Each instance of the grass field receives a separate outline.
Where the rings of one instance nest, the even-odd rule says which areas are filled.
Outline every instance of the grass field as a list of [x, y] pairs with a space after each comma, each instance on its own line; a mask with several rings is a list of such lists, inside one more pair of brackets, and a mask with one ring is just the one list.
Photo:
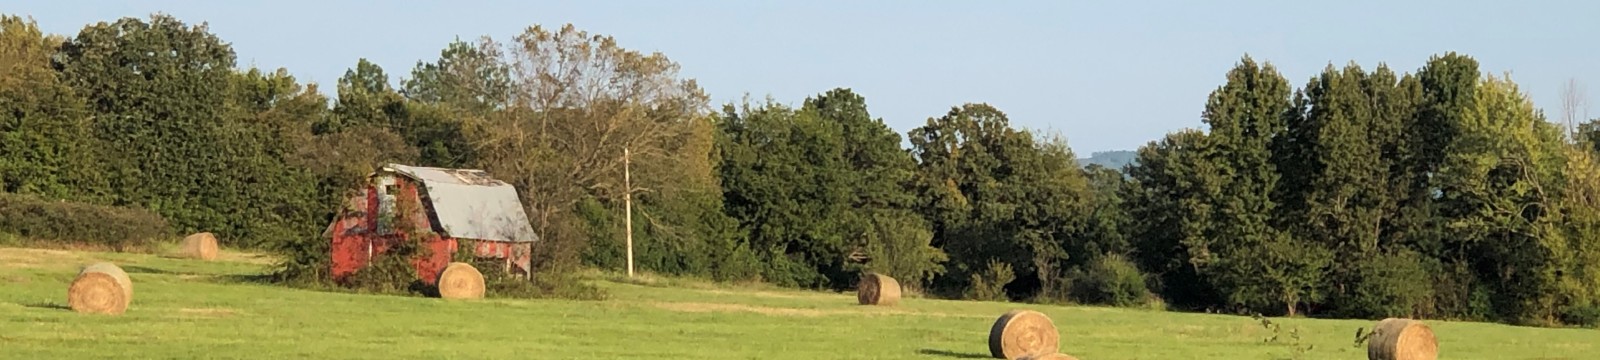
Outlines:
[[[203, 262], [148, 255], [0, 248], [0, 359], [256, 358], [391, 359], [401, 358], [548, 359], [674, 358], [678, 359], [987, 359], [986, 334], [994, 319], [1011, 308], [1030, 308], [1050, 315], [1060, 329], [1064, 351], [1083, 359], [1290, 359], [1296, 351], [1288, 330], [1299, 329], [1303, 359], [1365, 359], [1365, 348], [1354, 346], [1356, 329], [1374, 324], [1366, 320], [1271, 319], [1282, 327], [1279, 343], [1265, 343], [1273, 333], [1247, 317], [1104, 308], [911, 299], [893, 308], [858, 306], [852, 294], [716, 286], [684, 281], [618, 282], [592, 277], [612, 295], [606, 301], [521, 300], [443, 301], [439, 299], [318, 292], [239, 282], [237, 276], [259, 274], [268, 267], [264, 258], [225, 252], [221, 261]], [[1441, 359], [1600, 359], [1600, 331], [1585, 329], [1544, 329], [1477, 323], [1431, 322], [1441, 343]], [[116, 261], [135, 281], [133, 306], [122, 316], [80, 315], [65, 309], [66, 289], [80, 266], [96, 260]]]

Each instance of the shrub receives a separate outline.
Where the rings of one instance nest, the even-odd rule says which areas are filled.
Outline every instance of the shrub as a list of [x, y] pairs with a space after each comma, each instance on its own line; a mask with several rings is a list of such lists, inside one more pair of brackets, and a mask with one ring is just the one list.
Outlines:
[[1363, 318], [1406, 317], [1422, 316], [1430, 298], [1434, 296], [1432, 287], [1418, 285], [1431, 283], [1430, 275], [1417, 254], [1407, 251], [1393, 254], [1386, 254], [1357, 260], [1355, 277], [1350, 291], [1336, 299], [1337, 312], [1346, 317]]
[[372, 261], [352, 274], [346, 280], [347, 286], [360, 291], [384, 294], [394, 294], [398, 295], [409, 294], [436, 295], [436, 289], [428, 289], [422, 282], [413, 263], [414, 259], [428, 257], [431, 250], [422, 245], [421, 237], [413, 237], [407, 240], [396, 242], [385, 251], [375, 256]]
[[787, 255], [782, 247], [773, 247], [764, 252], [766, 259], [762, 275], [762, 279], [776, 285], [786, 287], [813, 287], [826, 282], [826, 278], [817, 272], [817, 270], [806, 262], [802, 255]]
[[1585, 304], [1570, 306], [1563, 308], [1559, 316], [1562, 323], [1569, 325], [1588, 327], [1600, 327], [1600, 304]]
[[540, 299], [553, 298], [575, 300], [605, 300], [609, 295], [602, 289], [585, 283], [573, 272], [536, 271], [536, 275], [532, 278], [513, 276], [503, 271], [503, 260], [476, 257], [473, 252], [475, 246], [473, 240], [459, 240], [457, 251], [452, 256], [452, 261], [469, 263], [483, 274], [486, 288], [485, 298], [507, 298]]
[[404, 236], [389, 244], [386, 250], [377, 255], [365, 266], [358, 270], [347, 279], [347, 285], [359, 290], [380, 293], [398, 294], [403, 293], [414, 293], [431, 296], [437, 295], [437, 289], [424, 285], [422, 280], [418, 275], [414, 263], [419, 259], [432, 258], [432, 250], [423, 244], [438, 239], [438, 235], [423, 227], [419, 227], [420, 223], [414, 214], [422, 214], [420, 199], [414, 193], [402, 192], [396, 199], [394, 209], [378, 214], [379, 224], [390, 223], [395, 232]]
[[1479, 282], [1468, 265], [1460, 262], [1444, 263], [1429, 263], [1436, 269], [1429, 280], [1433, 287], [1432, 297], [1424, 302], [1432, 305], [1436, 317], [1458, 320], [1473, 321], [1485, 321], [1493, 318], [1492, 294], [1490, 289]]
[[1004, 287], [1017, 278], [1011, 265], [1007, 263], [990, 259], [986, 270], [980, 273], [971, 274], [970, 279], [971, 283], [966, 295], [967, 299], [985, 301], [1003, 301], [1007, 299]]
[[[865, 250], [872, 260], [861, 270], [886, 274], [898, 280], [903, 288], [918, 289], [932, 278], [945, 272], [944, 263], [948, 261], [948, 255], [941, 250], [930, 245], [933, 236], [925, 221], [908, 211], [899, 212], [882, 212], [872, 214], [867, 229], [864, 233], [866, 242]], [[845, 285], [854, 286], [853, 282]]]
[[724, 249], [712, 254], [713, 259], [711, 273], [713, 280], [726, 282], [759, 282], [762, 278], [760, 274], [763, 265], [755, 252], [751, 250], [748, 244], [734, 239], [727, 239], [714, 246]]
[[170, 235], [167, 221], [156, 213], [140, 208], [117, 207], [44, 199], [27, 195], [0, 193], [0, 232], [14, 233], [24, 239], [76, 245], [104, 246], [119, 252], [135, 248], [145, 248], [162, 238]]
[[1073, 271], [1069, 277], [1069, 292], [1075, 301], [1087, 304], [1109, 305], [1121, 307], [1150, 306], [1154, 297], [1146, 283], [1145, 275], [1130, 261], [1119, 255], [1105, 255], [1092, 260], [1082, 268]]

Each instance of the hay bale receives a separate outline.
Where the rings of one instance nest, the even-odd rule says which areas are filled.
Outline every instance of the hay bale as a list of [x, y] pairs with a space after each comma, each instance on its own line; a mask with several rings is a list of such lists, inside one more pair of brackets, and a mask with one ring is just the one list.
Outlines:
[[876, 305], [889, 306], [897, 304], [901, 296], [901, 289], [896, 280], [888, 276], [875, 273], [871, 273], [863, 277], [858, 284], [858, 302], [862, 305]]
[[131, 280], [125, 272], [113, 263], [102, 262], [90, 265], [84, 268], [69, 286], [68, 293], [68, 307], [76, 312], [85, 313], [110, 314], [114, 315], [124, 313], [131, 303], [133, 292]]
[[216, 259], [218, 252], [218, 246], [216, 238], [212, 233], [206, 232], [202, 232], [187, 236], [182, 240], [181, 247], [183, 256], [198, 259], [209, 261]]
[[1039, 312], [1030, 310], [1012, 310], [997, 319], [991, 329], [989, 344], [991, 355], [996, 358], [1012, 360], [1019, 359], [1030, 355], [1053, 354], [1059, 351], [1059, 333], [1049, 317]]
[[1078, 359], [1070, 355], [1059, 353], [1044, 353], [1032, 355], [1022, 357], [1021, 360], [1078, 360]]
[[437, 283], [440, 297], [447, 299], [476, 299], [483, 298], [485, 293], [485, 283], [483, 275], [470, 264], [459, 262], [451, 262], [440, 274]]
[[1420, 321], [1408, 319], [1394, 318], [1387, 318], [1379, 322], [1374, 328], [1368, 342], [1368, 360], [1435, 360], [1438, 354], [1437, 343], [1431, 328]]

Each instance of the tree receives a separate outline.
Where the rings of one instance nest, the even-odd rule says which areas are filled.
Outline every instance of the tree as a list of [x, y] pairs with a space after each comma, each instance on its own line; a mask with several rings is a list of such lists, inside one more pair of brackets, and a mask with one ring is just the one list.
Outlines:
[[1211, 130], [1207, 140], [1212, 151], [1209, 158], [1223, 174], [1220, 195], [1208, 200], [1214, 208], [1212, 227], [1197, 241], [1185, 245], [1198, 251], [1191, 259], [1219, 289], [1231, 305], [1259, 312], [1270, 305], [1282, 306], [1291, 316], [1301, 304], [1320, 300], [1319, 286], [1329, 255], [1326, 249], [1274, 226], [1278, 202], [1273, 198], [1280, 176], [1274, 163], [1271, 146], [1285, 133], [1285, 119], [1292, 115], [1289, 85], [1270, 64], [1260, 66], [1246, 56], [1243, 61], [1228, 74], [1228, 82], [1211, 94], [1202, 117]]
[[[617, 202], [625, 192], [649, 191], [673, 175], [640, 176], [635, 188], [623, 189], [623, 151], [631, 152], [634, 164], [667, 163], [675, 156], [673, 141], [683, 138], [705, 114], [708, 98], [693, 80], [679, 78], [678, 65], [660, 53], [646, 54], [622, 48], [612, 37], [592, 35], [568, 25], [554, 31], [538, 26], [529, 27], [504, 49], [477, 49], [484, 54], [504, 54], [498, 63], [509, 64], [509, 92], [504, 109], [484, 116], [462, 118], [462, 131], [477, 165], [518, 187], [529, 209], [535, 230], [541, 235], [540, 266], [561, 269], [576, 265], [590, 242], [579, 230], [578, 218], [571, 216], [576, 205], [588, 199]], [[500, 74], [492, 72], [479, 76], [492, 78]], [[469, 83], [495, 83], [489, 79]]]
[[1564, 171], [1567, 181], [1565, 194], [1560, 200], [1562, 232], [1558, 242], [1549, 242], [1552, 258], [1559, 260], [1552, 275], [1556, 291], [1555, 300], [1562, 321], [1566, 323], [1594, 325], [1595, 318], [1585, 318], [1584, 311], [1593, 311], [1600, 308], [1600, 165], [1595, 154], [1581, 147], [1570, 146], [1565, 149], [1566, 163]]
[[1564, 243], [1554, 224], [1557, 198], [1562, 190], [1564, 164], [1562, 131], [1554, 124], [1548, 123], [1509, 79], [1490, 77], [1477, 85], [1473, 107], [1463, 114], [1456, 138], [1450, 144], [1438, 178], [1439, 188], [1447, 190], [1439, 200], [1449, 217], [1445, 218], [1451, 245], [1492, 286], [1494, 306], [1503, 317], [1513, 320], [1555, 322], [1555, 273], [1563, 260], [1554, 251]]
[[504, 60], [503, 45], [484, 36], [476, 42], [469, 43], [458, 40], [450, 43], [441, 51], [439, 59], [434, 62], [418, 62], [411, 72], [412, 77], [403, 81], [404, 85], [402, 92], [408, 99], [424, 103], [449, 105], [463, 115], [482, 116], [497, 110], [503, 110], [510, 104], [513, 81], [510, 67]]
[[424, 158], [430, 158], [444, 166], [455, 166], [475, 162], [473, 151], [463, 132], [463, 123], [479, 122], [499, 111], [504, 111], [510, 104], [512, 85], [511, 70], [505, 60], [502, 45], [485, 36], [474, 44], [457, 40], [447, 45], [436, 62], [419, 62], [412, 70], [410, 79], [403, 80], [404, 88], [401, 92], [409, 102], [410, 121], [403, 126], [415, 134], [413, 143], [424, 151]]
[[847, 237], [855, 237], [846, 228], [846, 213], [849, 198], [841, 164], [843, 146], [836, 128], [812, 116], [801, 116], [800, 112], [769, 100], [762, 104], [727, 105], [718, 120], [718, 149], [722, 162], [719, 167], [727, 214], [738, 221], [748, 234], [750, 246], [760, 254], [766, 263], [762, 273], [764, 280], [791, 286], [820, 286], [827, 283], [825, 273], [831, 269], [842, 270], [848, 250]]
[[108, 193], [97, 166], [99, 156], [90, 136], [89, 115], [84, 100], [69, 86], [61, 82], [51, 64], [51, 58], [64, 40], [54, 36], [45, 36], [33, 21], [9, 15], [0, 15], [0, 192], [41, 195], [50, 198], [97, 202]]
[[115, 205], [135, 205], [149, 208], [167, 217], [180, 232], [217, 231], [226, 242], [233, 234], [219, 206], [238, 202], [232, 188], [242, 185], [226, 183], [222, 175], [230, 171], [222, 158], [210, 154], [229, 145], [221, 142], [225, 103], [235, 58], [231, 47], [206, 30], [206, 25], [190, 26], [170, 16], [157, 14], [147, 21], [131, 18], [88, 26], [62, 46], [62, 78], [88, 100], [96, 140], [108, 148], [106, 173]]
[[335, 133], [351, 127], [370, 126], [388, 127], [393, 121], [389, 119], [403, 106], [403, 99], [390, 88], [388, 77], [381, 67], [362, 58], [354, 68], [348, 70], [337, 82], [337, 99], [331, 116], [325, 118], [314, 127], [314, 133], [319, 134]]
[[1352, 297], [1392, 297], [1370, 292], [1390, 289], [1357, 286], [1362, 281], [1377, 280], [1377, 274], [1363, 274], [1364, 270], [1375, 269], [1366, 262], [1378, 260], [1384, 220], [1393, 213], [1394, 201], [1390, 194], [1390, 172], [1398, 129], [1412, 104], [1398, 92], [1396, 76], [1383, 65], [1370, 75], [1353, 63], [1339, 71], [1330, 66], [1306, 86], [1303, 97], [1297, 97], [1295, 114], [1290, 115], [1286, 134], [1274, 149], [1285, 180], [1279, 184], [1279, 195], [1284, 201], [1281, 222], [1298, 237], [1317, 242], [1333, 252], [1326, 290], [1337, 310], [1351, 316], [1374, 316], [1372, 310], [1346, 307], [1373, 302], [1358, 301]]
[[756, 108], [748, 104], [726, 107], [719, 122], [722, 180], [728, 213], [749, 230], [751, 244], [771, 260], [765, 275], [776, 283], [842, 288], [854, 285], [857, 270], [883, 271], [913, 288], [940, 271], [943, 254], [929, 246], [923, 223], [904, 210], [912, 199], [909, 186], [913, 164], [910, 155], [898, 147], [900, 137], [878, 119], [871, 118], [864, 98], [846, 89], [835, 89], [806, 99], [801, 109], [792, 109], [769, 102]]
[[313, 126], [329, 116], [326, 97], [320, 93], [315, 85], [302, 85], [283, 68], [269, 73], [253, 68], [232, 74], [225, 110], [225, 122], [219, 136], [230, 146], [213, 151], [231, 170], [221, 175], [228, 183], [239, 184], [230, 189], [236, 202], [221, 206], [218, 211], [226, 215], [241, 245], [260, 248], [277, 249], [308, 241], [326, 241], [318, 237], [354, 185], [352, 178], [369, 174], [374, 163], [362, 164], [358, 175], [344, 175], [345, 181], [335, 188], [329, 177], [315, 164], [323, 159], [308, 156], [310, 149], [321, 146], [318, 136], [311, 135]]
[[949, 256], [942, 251], [931, 246], [932, 235], [925, 220], [908, 210], [879, 210], [870, 214], [867, 222], [871, 227], [864, 234], [862, 241], [865, 245], [863, 251], [870, 261], [863, 266], [863, 272], [874, 272], [888, 275], [898, 280], [904, 288], [919, 291], [929, 280], [944, 273], [943, 263], [949, 260]]
[[[1461, 119], [1468, 110], [1474, 108], [1476, 85], [1479, 75], [1477, 62], [1472, 58], [1452, 52], [1431, 58], [1417, 74], [1416, 92], [1417, 106], [1414, 116], [1406, 120], [1403, 129], [1404, 133], [1416, 135], [1402, 138], [1397, 165], [1392, 173], [1391, 180], [1403, 186], [1394, 193], [1399, 203], [1399, 213], [1391, 227], [1395, 242], [1418, 250], [1428, 257], [1461, 259], [1459, 252], [1446, 257], [1442, 225], [1437, 219], [1441, 215], [1436, 200], [1446, 192], [1433, 182], [1447, 154], [1447, 147], [1458, 136]], [[1456, 304], [1465, 304], [1466, 294], [1457, 291]]]
[[1579, 124], [1587, 118], [1589, 108], [1587, 101], [1586, 92], [1583, 86], [1575, 79], [1569, 79], [1567, 83], [1562, 86], [1561, 93], [1562, 119], [1566, 130], [1568, 131], [1567, 136], [1572, 137], [1575, 141], [1578, 136]]
[[[691, 120], [690, 128], [673, 139], [664, 141], [665, 153], [673, 155], [648, 162], [633, 162], [634, 181], [650, 184], [648, 188], [641, 188], [635, 199], [634, 223], [643, 231], [635, 233], [636, 260], [641, 267], [670, 274], [708, 275], [718, 280], [752, 280], [757, 278], [755, 255], [737, 230], [737, 222], [723, 211], [723, 191], [717, 175], [718, 155], [716, 145], [716, 127], [713, 118], [702, 117]], [[621, 252], [623, 240], [619, 237], [593, 237], [596, 244], [610, 242]], [[609, 209], [616, 210], [620, 205], [611, 200]]]
[[925, 126], [912, 130], [910, 137], [918, 161], [917, 188], [923, 201], [916, 206], [932, 224], [934, 236], [933, 245], [944, 250], [952, 258], [949, 273], [939, 284], [946, 293], [958, 293], [972, 285], [967, 280], [988, 268], [991, 260], [1000, 262], [1020, 273], [1016, 281], [1007, 287], [1008, 292], [1019, 297], [1059, 290], [1058, 282], [1068, 254], [1064, 250], [1072, 235], [1079, 232], [1088, 211], [1087, 184], [1069, 148], [1059, 139], [1038, 139], [1030, 132], [1012, 128], [1004, 113], [986, 104], [968, 104], [954, 108], [943, 117], [929, 119]]
[[1128, 209], [1125, 188], [1129, 186], [1127, 177], [1120, 171], [1095, 164], [1091, 164], [1084, 169], [1090, 190], [1090, 200], [1091, 208], [1082, 236], [1083, 240], [1070, 249], [1069, 253], [1096, 255], [1110, 254], [1129, 255], [1134, 252], [1129, 233], [1134, 225]]
[[[909, 152], [900, 147], [901, 137], [880, 119], [871, 117], [864, 98], [848, 89], [838, 88], [805, 100], [801, 110], [803, 115], [814, 116], [836, 130], [842, 143], [836, 164], [843, 168], [841, 186], [847, 195], [840, 212], [846, 213], [846, 237], [858, 238], [849, 245], [854, 252], [865, 252], [870, 260], [865, 267], [889, 275], [914, 288], [922, 287], [924, 281], [943, 272], [944, 253], [930, 246], [931, 236], [925, 223], [906, 210], [914, 200], [911, 184], [915, 163]], [[849, 279], [839, 274], [830, 274], [831, 282], [845, 286], [851, 286]]]
[[1164, 298], [1175, 306], [1197, 309], [1210, 309], [1223, 302], [1221, 293], [1200, 274], [1200, 264], [1191, 259], [1212, 257], [1208, 248], [1189, 245], [1206, 243], [1205, 236], [1211, 226], [1213, 206], [1208, 199], [1220, 196], [1223, 180], [1217, 166], [1212, 162], [1204, 160], [1211, 150], [1206, 133], [1192, 129], [1170, 133], [1161, 140], [1151, 142], [1139, 149], [1136, 163], [1128, 168], [1130, 183], [1125, 193], [1133, 220], [1132, 235], [1139, 265], [1161, 279], [1161, 292]]
[[372, 127], [383, 128], [402, 137], [413, 148], [420, 152], [413, 165], [451, 168], [464, 166], [473, 160], [472, 149], [463, 132], [463, 112], [451, 104], [436, 102], [423, 102], [411, 101], [390, 86], [389, 78], [381, 67], [361, 58], [355, 67], [349, 70], [338, 80], [338, 100], [330, 116], [326, 117], [312, 128], [315, 134], [336, 133], [352, 127]]

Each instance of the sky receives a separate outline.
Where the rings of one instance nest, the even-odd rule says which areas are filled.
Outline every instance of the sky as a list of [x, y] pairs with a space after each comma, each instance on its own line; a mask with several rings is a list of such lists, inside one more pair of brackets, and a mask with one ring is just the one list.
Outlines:
[[1179, 128], [1203, 128], [1200, 116], [1207, 94], [1223, 84], [1225, 73], [1245, 56], [1274, 65], [1297, 88], [1330, 64], [1341, 67], [1353, 61], [1370, 70], [1382, 62], [1398, 72], [1416, 72], [1430, 57], [1452, 51], [1475, 57], [1486, 74], [1510, 75], [1551, 120], [1560, 118], [1561, 88], [1573, 79], [1591, 94], [1600, 95], [1600, 1], [1001, 1], [402, 1], [111, 1], [7, 0], [0, 4], [0, 13], [31, 16], [45, 32], [73, 35], [89, 24], [162, 12], [191, 24], [203, 23], [236, 50], [240, 67], [285, 68], [302, 81], [318, 82], [326, 90], [362, 57], [381, 65], [391, 76], [405, 76], [418, 61], [433, 61], [449, 41], [489, 36], [504, 42], [533, 24], [553, 28], [570, 23], [590, 33], [614, 36], [623, 48], [666, 54], [713, 96], [714, 107], [748, 97], [794, 105], [833, 88], [849, 88], [866, 98], [871, 113], [902, 134], [964, 103], [988, 103], [1006, 112], [1013, 125], [1064, 135], [1079, 157], [1110, 150], [1132, 150]]

